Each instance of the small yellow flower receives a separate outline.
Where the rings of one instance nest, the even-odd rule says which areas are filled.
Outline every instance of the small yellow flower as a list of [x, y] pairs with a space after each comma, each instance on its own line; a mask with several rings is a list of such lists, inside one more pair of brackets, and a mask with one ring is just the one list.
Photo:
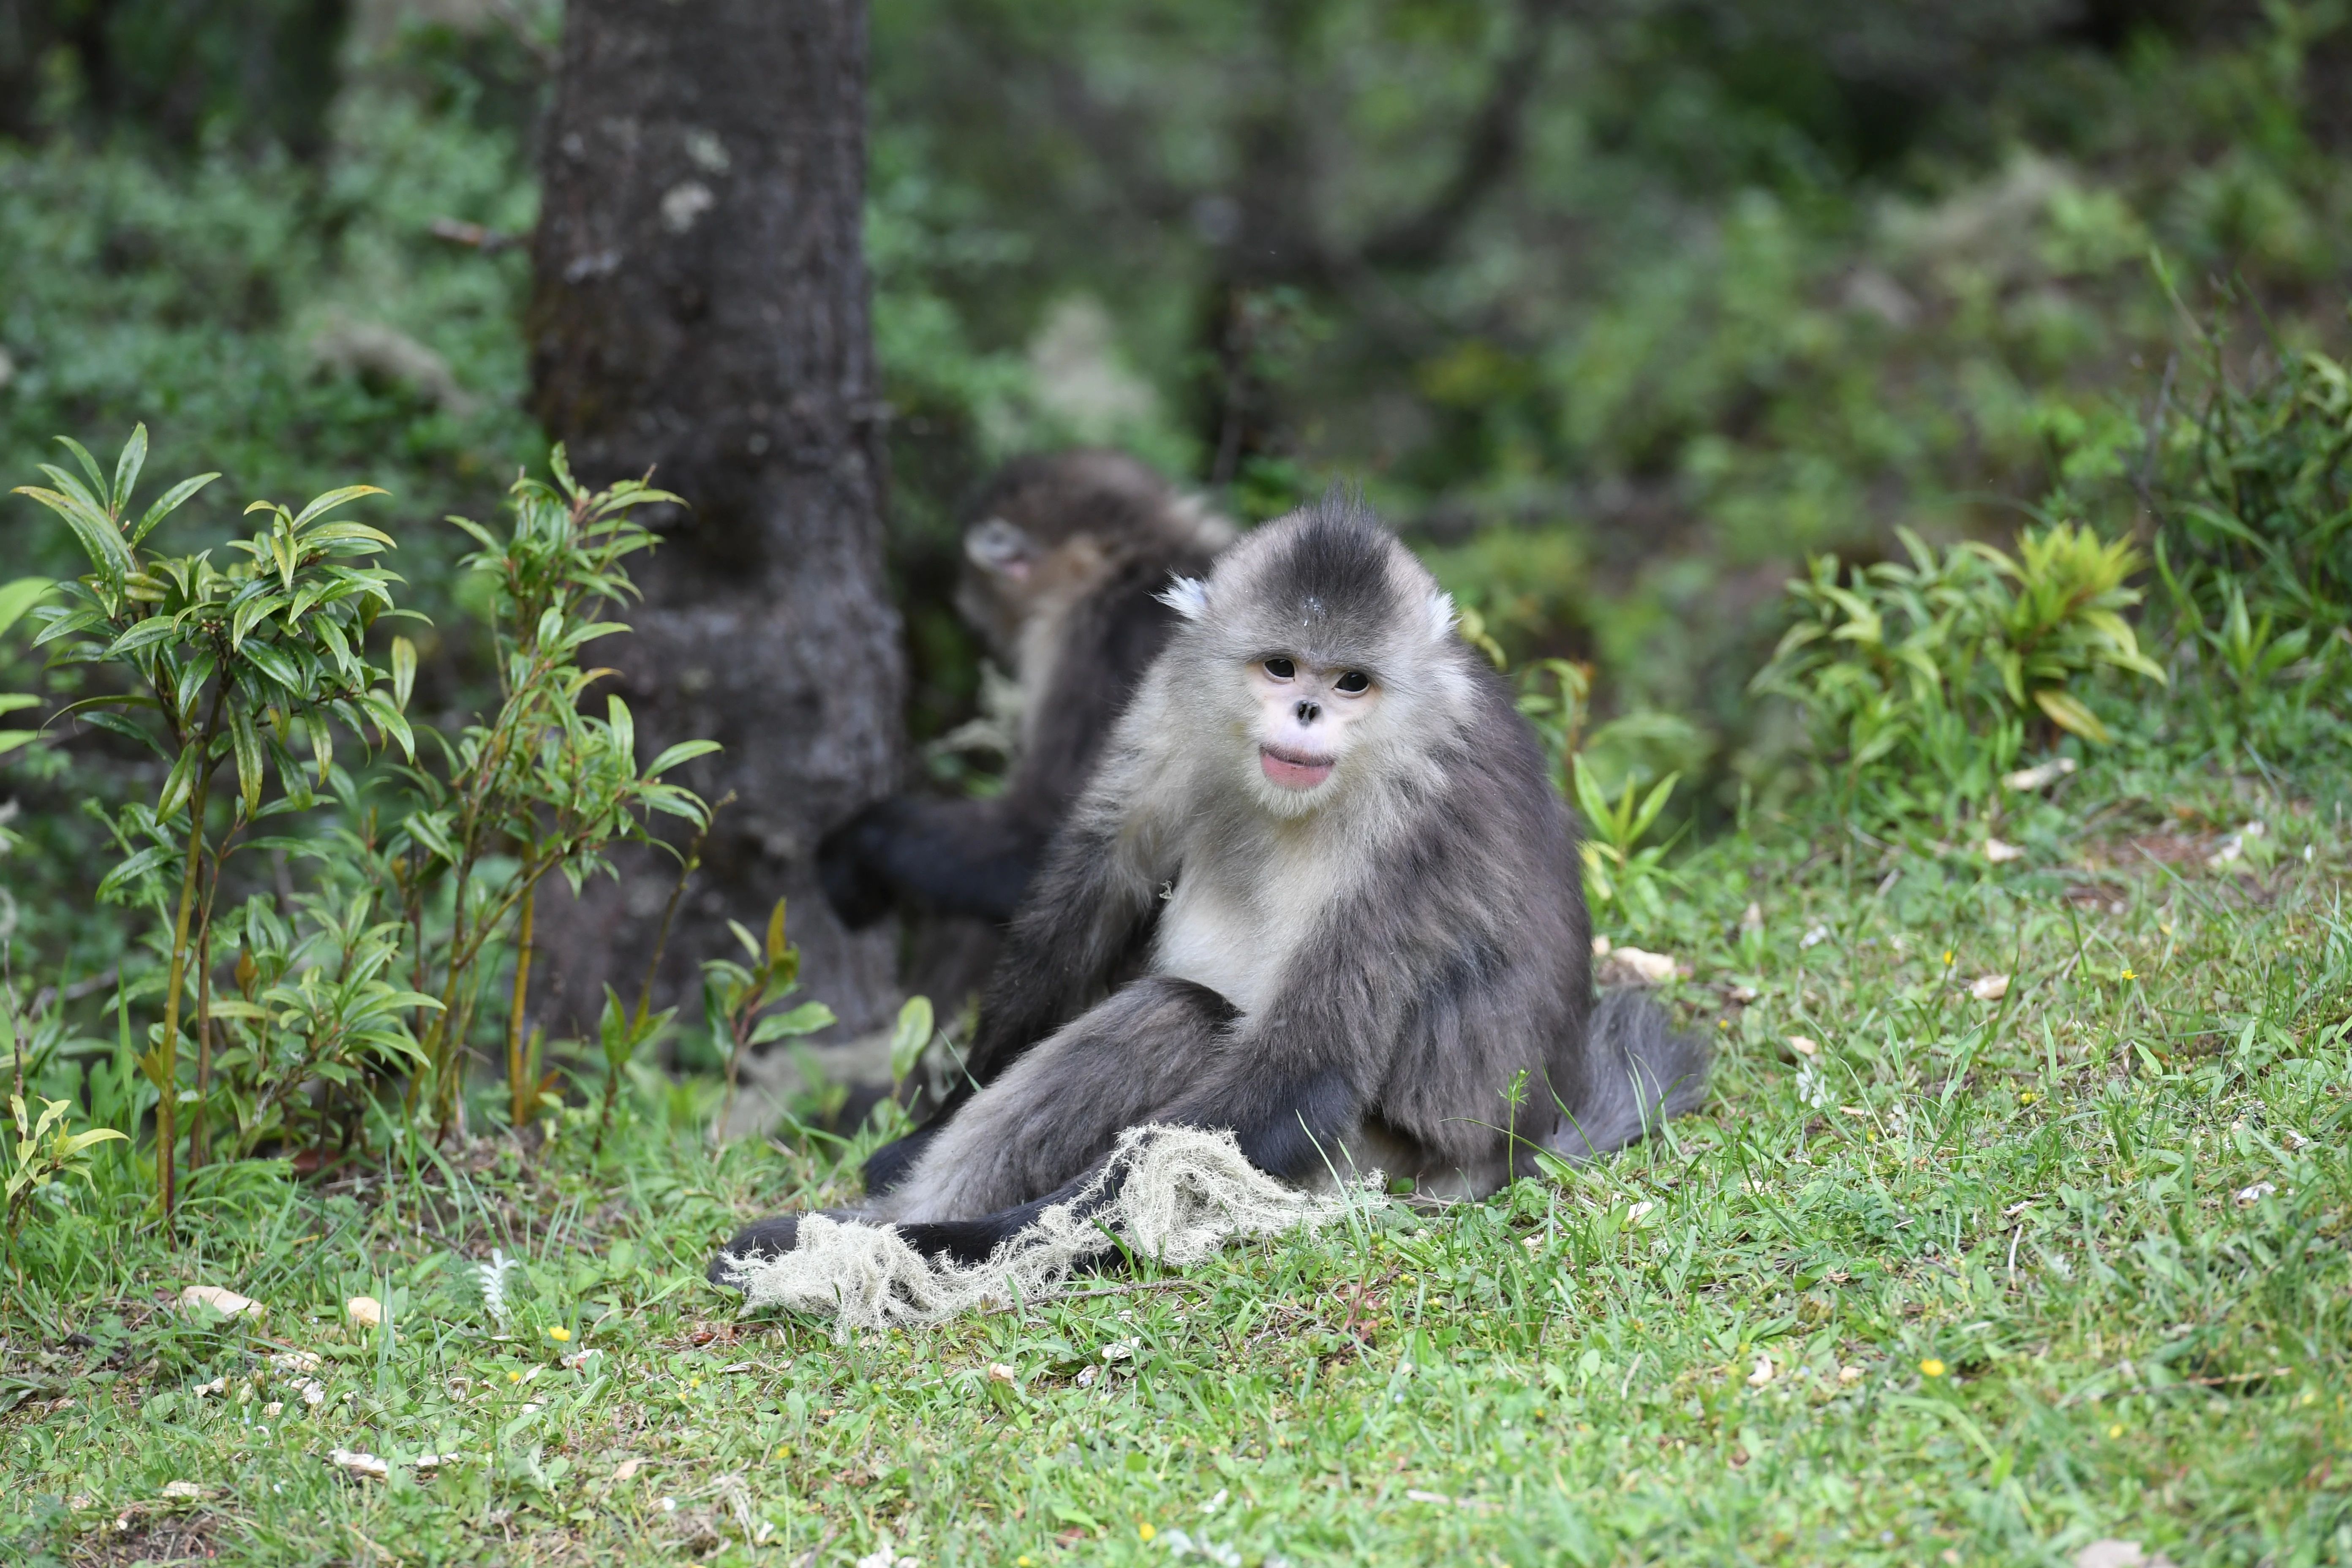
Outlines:
[[546, 1331], [549, 1337], [559, 1342], [568, 1342], [572, 1337], [570, 1328], [560, 1326], [553, 1326]]
[[1939, 1359], [1931, 1357], [1919, 1362], [1919, 1370], [1927, 1378], [1938, 1378], [1944, 1375], [1947, 1370], [1944, 1363]]
[[2020, 1106], [2030, 1106], [2037, 1101], [2040, 1097], [2035, 1091], [2020, 1091], [2017, 1098]]
[[521, 1380], [521, 1373], [518, 1371], [510, 1370], [508, 1373], [509, 1382], [519, 1384]]
[[1024, 1553], [1018, 1556], [1015, 1561], [1016, 1568], [1034, 1568], [1034, 1559]]
[[2124, 1435], [2124, 1427], [2119, 1424], [2114, 1424], [2108, 1428], [2107, 1435], [2111, 1439], [2118, 1439]]
[[698, 1374], [689, 1380], [689, 1389], [698, 1389], [702, 1384], [703, 1379]]
[[779, 1447], [775, 1453], [775, 1458], [779, 1460], [788, 1459], [791, 1456], [793, 1451], [791, 1444], [785, 1444]]
[[1157, 1532], [1154, 1527], [1150, 1522], [1139, 1523], [1138, 1530], [1138, 1536], [1140, 1541], [1147, 1543], [1153, 1540]]
[[1948, 967], [1955, 963], [1956, 954], [1953, 950], [1946, 950], [1942, 956], [1942, 962]]
[[2119, 972], [2119, 978], [2125, 981], [2130, 981], [2136, 979], [2136, 973], [2133, 969], [2126, 967]]

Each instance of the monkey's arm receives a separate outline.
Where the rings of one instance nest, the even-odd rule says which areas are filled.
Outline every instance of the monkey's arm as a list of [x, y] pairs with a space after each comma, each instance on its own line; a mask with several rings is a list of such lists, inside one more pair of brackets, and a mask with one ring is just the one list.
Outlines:
[[877, 802], [827, 835], [819, 848], [818, 867], [828, 900], [852, 930], [869, 925], [903, 901], [945, 914], [970, 915], [998, 921], [1010, 919], [1043, 854], [1049, 829], [1007, 802], [934, 798], [907, 795]]
[[1105, 785], [1091, 793], [1057, 836], [1031, 894], [1016, 916], [982, 1004], [979, 1026], [958, 1079], [924, 1126], [874, 1152], [863, 1169], [868, 1194], [887, 1193], [903, 1180], [923, 1152], [977, 1091], [1090, 1004], [1139, 937], [1154, 907], [1155, 888], [1144, 843], [1153, 836], [1121, 830], [1124, 821]]
[[1092, 793], [1057, 835], [1029, 896], [1015, 917], [982, 1002], [979, 1026], [964, 1068], [970, 1080], [987, 1084], [1039, 1041], [1089, 1005], [1134, 943], [1155, 907], [1150, 835], [1099, 794]]

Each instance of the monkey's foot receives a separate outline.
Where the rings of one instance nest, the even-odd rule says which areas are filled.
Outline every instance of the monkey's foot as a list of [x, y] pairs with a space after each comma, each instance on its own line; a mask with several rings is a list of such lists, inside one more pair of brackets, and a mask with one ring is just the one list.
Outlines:
[[796, 1249], [801, 1216], [786, 1215], [761, 1219], [742, 1230], [714, 1257], [706, 1272], [707, 1279], [715, 1285], [730, 1286], [740, 1266], [753, 1260], [780, 1258]]

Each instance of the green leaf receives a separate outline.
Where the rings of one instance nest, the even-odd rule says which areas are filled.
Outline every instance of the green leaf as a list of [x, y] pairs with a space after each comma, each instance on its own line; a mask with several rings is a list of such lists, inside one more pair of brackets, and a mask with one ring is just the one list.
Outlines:
[[133, 559], [116, 525], [85, 500], [43, 488], [17, 487], [14, 492], [26, 496], [65, 519], [95, 569], [117, 582], [133, 568]]
[[934, 1032], [934, 1010], [929, 996], [918, 995], [908, 998], [899, 1011], [893, 1029], [889, 1057], [892, 1084], [902, 1083], [916, 1068]]
[[[498, 541], [490, 532], [480, 525], [467, 519], [452, 515], [446, 517], [444, 521], [460, 528], [466, 531], [480, 544], [486, 552], [495, 553], [499, 549]], [[478, 569], [488, 570], [488, 566], [478, 566]]]
[[779, 898], [773, 906], [766, 929], [764, 942], [764, 963], [772, 968], [782, 958], [786, 950], [785, 931], [786, 928], [786, 899]]
[[136, 879], [169, 863], [175, 858], [175, 851], [165, 846], [151, 846], [138, 851], [111, 869], [98, 884], [97, 896], [102, 900], [114, 890]]
[[263, 749], [249, 710], [240, 703], [233, 701], [229, 705], [228, 720], [242, 799], [247, 816], [258, 810], [265, 779], [265, 760]]
[[173, 755], [157, 736], [148, 730], [118, 714], [100, 710], [93, 710], [82, 715], [90, 725], [121, 735], [146, 745], [168, 762]]
[[135, 426], [132, 435], [122, 448], [119, 457], [110, 497], [110, 510], [119, 518], [127, 506], [148, 452], [149, 445], [146, 426], [142, 422]]
[[299, 668], [284, 650], [272, 644], [253, 643], [243, 647], [242, 654], [246, 660], [271, 680], [299, 697], [304, 690]]
[[110, 1140], [128, 1140], [127, 1134], [114, 1128], [99, 1128], [63, 1138], [56, 1147], [59, 1160], [70, 1160], [89, 1148]]
[[773, 1015], [761, 1018], [754, 1026], [749, 1042], [753, 1045], [764, 1044], [779, 1038], [806, 1036], [830, 1026], [837, 1021], [833, 1011], [822, 1002], [809, 1002], [781, 1015]]
[[423, 846], [430, 854], [453, 864], [459, 858], [446, 835], [446, 813], [411, 813], [403, 820], [402, 828], [417, 843]]
[[[190, 745], [178, 753], [162, 788], [154, 810], [158, 820], [169, 818], [192, 797], [197, 758], [195, 746]], [[200, 832], [203, 824], [198, 823], [192, 826]]]
[[231, 642], [233, 649], [241, 651], [244, 640], [257, 624], [289, 604], [289, 597], [281, 592], [258, 591], [239, 603], [231, 618]]
[[611, 694], [608, 698], [608, 719], [614, 748], [620, 757], [633, 769], [635, 763], [634, 754], [635, 742], [633, 720], [629, 709], [619, 696]]
[[2035, 702], [2052, 721], [2073, 733], [2101, 745], [2111, 743], [2112, 736], [2101, 721], [2074, 696], [2057, 689], [2041, 689], [2032, 693]]
[[644, 777], [656, 778], [671, 768], [692, 759], [721, 751], [723, 747], [717, 742], [705, 739], [681, 742], [665, 749], [646, 771]]
[[39, 738], [39, 731], [15, 730], [0, 730], [0, 755], [19, 748]]
[[309, 623], [318, 640], [333, 658], [339, 672], [349, 678], [356, 678], [360, 673], [348, 641], [331, 617], [322, 616]]
[[1598, 833], [1605, 831], [1612, 818], [1611, 808], [1589, 765], [1580, 757], [1573, 765], [1573, 782], [1579, 807], [1586, 821], [1588, 831]]
[[1670, 797], [1679, 779], [1679, 772], [1669, 774], [1659, 783], [1646, 798], [1634, 818], [1624, 841], [1627, 847], [1640, 838], [1654, 822]]
[[[291, 531], [299, 532], [309, 523], [324, 513], [362, 497], [390, 493], [381, 488], [370, 485], [353, 485], [341, 488], [322, 494], [312, 500], [290, 522]], [[387, 543], [392, 542], [384, 536], [376, 535]]]
[[390, 535], [368, 526], [350, 521], [321, 524], [305, 534], [303, 542], [307, 547], [358, 542], [386, 548], [397, 548], [396, 543]]
[[54, 585], [51, 580], [41, 577], [24, 577], [0, 586], [0, 632], [4, 632], [51, 590]]
[[391, 641], [390, 658], [394, 706], [404, 714], [410, 700], [417, 666], [416, 649], [413, 642], [406, 637], [395, 636]]
[[171, 639], [177, 628], [176, 616], [156, 616], [141, 620], [117, 637], [105, 651], [104, 658], [115, 658]]
[[378, 689], [359, 694], [356, 702], [376, 723], [380, 731], [400, 747], [405, 759], [415, 761], [414, 733], [408, 722], [388, 697]]
[[38, 647], [75, 633], [108, 624], [108, 618], [102, 610], [84, 609], [54, 616], [32, 640], [30, 647]]
[[[91, 498], [106, 493], [107, 486], [101, 468], [90, 452], [78, 441], [68, 436], [58, 436], [55, 439], [74, 456], [89, 477]], [[43, 464], [44, 471], [56, 472]]]
[[134, 546], [144, 539], [153, 528], [196, 493], [220, 477], [219, 472], [210, 472], [181, 480], [170, 489], [149, 508], [131, 531], [131, 542]]
[[318, 780], [323, 786], [331, 764], [332, 753], [331, 728], [324, 715], [315, 710], [309, 710], [300, 715], [316, 763]]

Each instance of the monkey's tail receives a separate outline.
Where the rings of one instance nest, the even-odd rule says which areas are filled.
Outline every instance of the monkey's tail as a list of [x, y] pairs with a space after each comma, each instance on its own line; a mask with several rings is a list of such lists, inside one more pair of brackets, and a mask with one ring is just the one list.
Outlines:
[[1640, 990], [1619, 989], [1602, 993], [1591, 1018], [1590, 1037], [1595, 1067], [1583, 1103], [1567, 1108], [1569, 1113], [1549, 1144], [1554, 1152], [1575, 1163], [1590, 1161], [1632, 1144], [1670, 1118], [1695, 1109], [1704, 1100], [1711, 1054], [1704, 1040], [1673, 1030], [1663, 1009]]

